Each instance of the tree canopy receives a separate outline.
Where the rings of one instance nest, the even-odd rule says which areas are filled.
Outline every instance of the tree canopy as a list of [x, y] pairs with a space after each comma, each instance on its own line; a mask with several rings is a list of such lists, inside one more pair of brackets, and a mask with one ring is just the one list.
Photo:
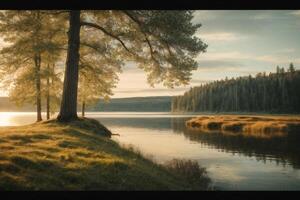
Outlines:
[[[202, 24], [192, 24], [193, 11], [145, 10], [121, 10], [47, 11], [35, 10], [31, 11], [0, 11], [0, 34], [9, 45], [1, 49], [1, 70], [5, 72], [6, 76], [16, 76], [12, 84], [15, 90], [12, 95], [16, 98], [23, 87], [21, 84], [26, 83], [32, 85], [32, 89], [35, 93], [37, 112], [41, 113], [41, 97], [44, 91], [49, 102], [50, 77], [56, 79], [53, 75], [55, 70], [51, 73], [49, 67], [66, 58], [66, 63], [60, 111], [58, 119], [66, 121], [77, 117], [77, 92], [80, 101], [103, 97], [107, 99], [112, 93], [112, 88], [116, 85], [121, 67], [130, 62], [135, 62], [139, 68], [143, 69], [147, 75], [147, 80], [151, 86], [161, 83], [165, 86], [171, 88], [184, 84], [188, 84], [191, 78], [191, 72], [197, 68], [197, 63], [195, 59], [198, 54], [206, 51], [207, 45], [194, 35]], [[22, 94], [20, 99], [26, 99], [26, 95]], [[37, 120], [42, 120], [40, 115]], [[30, 74], [35, 74], [32, 78]]]

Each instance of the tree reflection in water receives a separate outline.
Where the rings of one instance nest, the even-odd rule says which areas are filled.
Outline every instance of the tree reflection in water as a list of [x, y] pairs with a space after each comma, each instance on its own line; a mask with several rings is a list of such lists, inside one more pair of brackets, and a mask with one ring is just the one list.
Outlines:
[[290, 164], [293, 168], [298, 169], [300, 168], [300, 134], [296, 131], [285, 134], [280, 137], [276, 136], [272, 137], [271, 134], [269, 138], [261, 137], [256, 137], [246, 136], [242, 134], [228, 134], [220, 132], [207, 132], [196, 130], [189, 129], [185, 127], [185, 122], [188, 118], [171, 118], [171, 126], [174, 132], [174, 133], [183, 134], [187, 138], [192, 141], [200, 143], [220, 150], [228, 153], [239, 154], [250, 157], [255, 157], [256, 160], [265, 162], [269, 160], [275, 161], [278, 165], [283, 165]]

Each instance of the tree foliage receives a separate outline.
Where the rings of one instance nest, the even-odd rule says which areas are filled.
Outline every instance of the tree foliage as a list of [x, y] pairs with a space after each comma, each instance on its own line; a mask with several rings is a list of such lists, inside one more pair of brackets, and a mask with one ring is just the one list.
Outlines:
[[124, 60], [138, 62], [138, 67], [144, 70], [148, 76], [148, 81], [153, 87], [155, 84], [162, 83], [169, 88], [183, 84], [188, 84], [191, 75], [191, 71], [196, 69], [197, 63], [194, 58], [200, 53], [205, 51], [207, 47], [200, 39], [194, 36], [196, 32], [201, 26], [201, 24], [192, 24], [191, 21], [193, 17], [193, 11], [166, 11], [162, 10], [158, 11], [149, 10], [131, 11], [95, 11], [83, 13], [81, 24], [84, 28], [97, 29], [104, 36], [111, 40], [110, 47], [118, 48], [119, 54]]
[[[62, 113], [68, 118], [76, 117], [77, 93], [79, 81], [79, 100], [86, 103], [100, 97], [108, 99], [118, 80], [118, 73], [127, 62], [134, 62], [146, 72], [149, 84], [153, 86], [159, 83], [171, 88], [183, 84], [187, 85], [191, 77], [191, 71], [197, 68], [196, 56], [200, 53], [205, 52], [207, 45], [194, 35], [202, 24], [192, 24], [193, 11], [121, 10], [65, 11], [46, 11], [35, 10], [31, 11], [1, 11], [0, 16], [0, 34], [8, 45], [1, 50], [1, 70], [6, 77], [15, 77], [10, 83], [11, 97], [21, 104], [26, 101], [35, 102], [37, 106], [37, 112], [41, 113], [41, 97], [46, 96], [47, 102], [55, 97], [50, 98], [50, 90], [57, 90], [60, 83], [55, 69], [51, 71], [49, 67], [67, 56], [64, 87], [62, 97], [60, 117]], [[31, 88], [32, 94], [19, 94], [21, 90], [25, 88], [25, 83]], [[71, 22], [67, 31], [67, 21]], [[49, 82], [54, 83], [51, 87]], [[66, 48], [67, 54], [63, 52]]]
[[[49, 17], [49, 14], [38, 10], [36, 11], [2, 11], [0, 14], [0, 33], [7, 45], [1, 49], [1, 68], [4, 76], [8, 77], [5, 82], [5, 86], [10, 87], [10, 98], [18, 104], [21, 105], [26, 102], [32, 103], [37, 105], [37, 119], [38, 121], [42, 120], [41, 116], [42, 106], [42, 96], [44, 84], [42, 79], [47, 77], [50, 73], [47, 70], [46, 66], [57, 62], [61, 55], [60, 49], [64, 41], [63, 23], [57, 18]], [[53, 77], [55, 73], [53, 69], [52, 78], [52, 86], [54, 86], [54, 80], [58, 81], [58, 79]]]

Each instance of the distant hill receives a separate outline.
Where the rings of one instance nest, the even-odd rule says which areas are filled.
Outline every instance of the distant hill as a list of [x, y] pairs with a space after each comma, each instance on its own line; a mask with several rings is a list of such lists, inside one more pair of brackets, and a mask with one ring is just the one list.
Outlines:
[[10, 102], [8, 97], [0, 97], [0, 112], [10, 112], [8, 111], [15, 112], [24, 112], [29, 111], [27, 112], [34, 111], [36, 110], [34, 105], [26, 104], [24, 106], [20, 107], [16, 106], [14, 102]]
[[[143, 97], [121, 98], [117, 98], [111, 99], [109, 103], [106, 103], [100, 100], [96, 105], [88, 106], [86, 111], [113, 111], [118, 112], [116, 111], [131, 112], [129, 111], [136, 112], [167, 112], [171, 111], [171, 96], [157, 96], [155, 97]], [[8, 97], [0, 97], [0, 112], [19, 111], [19, 112], [28, 111], [35, 111], [35, 107], [32, 105], [26, 105], [21, 107], [17, 107], [14, 103], [9, 101]], [[78, 110], [80, 112], [80, 106]]]
[[126, 111], [131, 112], [129, 111], [136, 112], [170, 112], [171, 110], [171, 96], [158, 96], [154, 97], [141, 97], [123, 98], [119, 98], [111, 99], [110, 103], [105, 103], [101, 101], [94, 106], [87, 108], [88, 111]]

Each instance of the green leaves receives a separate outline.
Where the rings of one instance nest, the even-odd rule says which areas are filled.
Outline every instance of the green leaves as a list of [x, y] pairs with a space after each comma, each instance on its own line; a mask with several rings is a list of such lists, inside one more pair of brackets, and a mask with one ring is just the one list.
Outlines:
[[101, 11], [85, 12], [82, 23], [83, 27], [90, 27], [89, 32], [97, 31], [103, 37], [105, 42], [109, 48], [117, 52], [123, 60], [136, 62], [138, 66], [146, 72], [148, 76], [148, 83], [153, 86], [156, 84], [161, 83], [168, 87], [173, 87], [182, 84], [187, 84], [190, 79], [191, 71], [196, 69], [197, 64], [194, 58], [200, 53], [205, 51], [207, 47], [200, 39], [194, 36], [201, 24], [192, 24], [193, 11], [157, 11], [149, 10], [127, 11], [117, 11]]

